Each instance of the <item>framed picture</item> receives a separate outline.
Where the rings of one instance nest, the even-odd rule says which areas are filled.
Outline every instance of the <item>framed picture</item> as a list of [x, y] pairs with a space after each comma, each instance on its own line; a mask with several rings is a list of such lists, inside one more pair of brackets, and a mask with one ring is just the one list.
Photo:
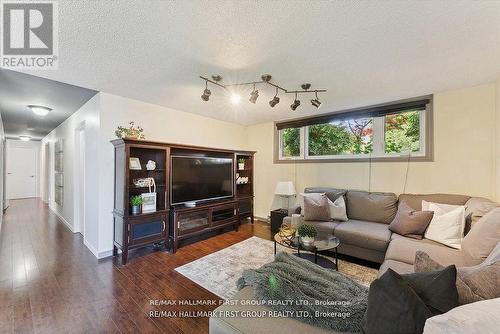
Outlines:
[[151, 212], [155, 212], [156, 210], [156, 192], [151, 192], [149, 193], [142, 193], [141, 196], [143, 200], [142, 208], [142, 212], [144, 213]]
[[142, 169], [141, 164], [139, 158], [130, 157], [129, 160], [129, 168], [132, 170], [140, 170]]

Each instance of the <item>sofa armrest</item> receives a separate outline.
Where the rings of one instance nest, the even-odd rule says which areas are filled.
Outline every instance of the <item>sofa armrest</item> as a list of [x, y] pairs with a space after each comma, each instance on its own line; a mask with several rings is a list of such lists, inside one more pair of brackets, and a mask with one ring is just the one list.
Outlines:
[[293, 214], [301, 214], [301, 207], [299, 203], [296, 204], [289, 209], [289, 215], [291, 216]]

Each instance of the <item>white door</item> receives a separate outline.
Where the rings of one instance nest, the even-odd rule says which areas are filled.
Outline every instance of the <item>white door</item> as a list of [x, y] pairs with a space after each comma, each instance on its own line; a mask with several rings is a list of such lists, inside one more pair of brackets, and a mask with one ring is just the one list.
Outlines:
[[10, 199], [36, 197], [36, 168], [37, 163], [36, 154], [36, 150], [32, 148], [16, 147], [10, 147], [6, 159], [6, 169], [7, 175], [6, 179], [7, 191], [7, 198]]

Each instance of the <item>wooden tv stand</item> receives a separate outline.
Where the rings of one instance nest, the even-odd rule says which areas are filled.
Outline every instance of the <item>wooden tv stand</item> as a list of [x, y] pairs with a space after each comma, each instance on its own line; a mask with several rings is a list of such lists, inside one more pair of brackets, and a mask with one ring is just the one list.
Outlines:
[[173, 254], [177, 250], [179, 241], [200, 235], [232, 225], [237, 232], [239, 225], [239, 219], [238, 200], [231, 200], [212, 202], [197, 205], [196, 207], [174, 206], [171, 209], [172, 217], [170, 229], [172, 241], [172, 249]]
[[[118, 256], [118, 250], [122, 249], [122, 263], [126, 265], [128, 253], [131, 249], [154, 245], [164, 244], [175, 252], [181, 240], [201, 235], [219, 229], [233, 225], [236, 230], [241, 220], [250, 220], [253, 224], [253, 204], [254, 192], [253, 183], [254, 151], [244, 151], [212, 148], [196, 146], [131, 139], [117, 139], [112, 141], [115, 149], [115, 190], [113, 215], [114, 219], [114, 244], [113, 255]], [[227, 158], [233, 160], [233, 189], [232, 196], [227, 199], [201, 203], [192, 208], [181, 205], [172, 205], [171, 196], [171, 157], [176, 155], [187, 156], [220, 157]], [[148, 187], [143, 187], [134, 181], [146, 177], [155, 179], [156, 188], [156, 211], [132, 216], [130, 205], [131, 196], [149, 192]], [[141, 169], [134, 169], [130, 164], [130, 158], [140, 159]], [[156, 169], [148, 170], [145, 166], [150, 159], [156, 162]], [[244, 161], [243, 167], [238, 165], [238, 161]]]

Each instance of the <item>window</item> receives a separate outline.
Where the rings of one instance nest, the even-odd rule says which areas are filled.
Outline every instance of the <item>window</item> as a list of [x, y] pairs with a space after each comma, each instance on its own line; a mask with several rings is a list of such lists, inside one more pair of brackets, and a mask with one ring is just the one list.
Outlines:
[[431, 97], [422, 99], [410, 100], [394, 103], [323, 115], [315, 117], [276, 123], [279, 147], [278, 161], [301, 160], [326, 160], [337, 161], [357, 159], [396, 160], [405, 160], [409, 158], [416, 160], [432, 160], [430, 147], [431, 137]]

